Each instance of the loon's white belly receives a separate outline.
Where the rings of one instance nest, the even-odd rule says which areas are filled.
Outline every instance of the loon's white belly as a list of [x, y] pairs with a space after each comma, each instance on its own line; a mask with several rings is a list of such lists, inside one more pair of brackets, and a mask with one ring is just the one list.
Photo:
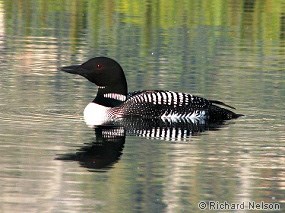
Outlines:
[[110, 107], [106, 107], [92, 102], [85, 107], [84, 112], [84, 119], [86, 123], [88, 126], [92, 126], [101, 125], [111, 120], [108, 112], [110, 109]]

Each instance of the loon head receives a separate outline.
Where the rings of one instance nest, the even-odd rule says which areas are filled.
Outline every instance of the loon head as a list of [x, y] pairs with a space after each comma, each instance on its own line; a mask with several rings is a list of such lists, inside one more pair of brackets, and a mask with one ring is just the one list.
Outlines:
[[80, 65], [75, 65], [62, 67], [61, 70], [72, 74], [77, 74], [82, 76], [86, 78], [91, 82], [95, 84], [99, 87], [97, 95], [93, 102], [106, 106], [111, 107], [116, 106], [126, 100], [127, 92], [127, 84], [125, 76], [122, 67], [114, 60], [110, 58], [104, 57], [96, 57], [91, 59]]

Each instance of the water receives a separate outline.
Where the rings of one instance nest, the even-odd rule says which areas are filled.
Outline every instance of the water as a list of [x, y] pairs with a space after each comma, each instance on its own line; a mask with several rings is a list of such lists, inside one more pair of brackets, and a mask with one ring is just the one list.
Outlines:
[[[0, 105], [0, 169], [0, 212], [178, 212], [195, 212], [199, 210], [198, 203], [203, 200], [236, 203], [253, 201], [258, 202], [279, 203], [284, 211], [285, 137], [284, 124], [285, 78], [284, 74], [285, 60], [285, 1], [186, 1], [180, 4], [174, 1], [137, 2], [133, 1], [63, 1], [0, 1], [0, 60], [1, 64], [0, 81], [1, 86]], [[166, 89], [175, 91], [188, 92], [208, 98], [221, 100], [236, 107], [238, 112], [247, 115], [236, 120], [229, 121], [215, 130], [205, 131], [180, 141], [127, 135], [120, 138], [114, 143], [108, 139], [98, 139], [93, 129], [87, 127], [82, 119], [82, 112], [87, 103], [93, 99], [97, 89], [85, 79], [58, 71], [58, 67], [83, 62], [92, 57], [101, 55], [113, 57], [124, 67], [130, 91], [142, 89]]]

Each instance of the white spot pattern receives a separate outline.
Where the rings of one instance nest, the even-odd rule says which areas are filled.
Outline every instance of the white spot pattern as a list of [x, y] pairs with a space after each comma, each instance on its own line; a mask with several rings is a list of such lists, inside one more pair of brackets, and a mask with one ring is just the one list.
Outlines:
[[[175, 121], [184, 120], [195, 121], [205, 119], [207, 118], [207, 111], [208, 101], [202, 98], [194, 96], [190, 94], [186, 93], [178, 93], [170, 91], [143, 91], [130, 97], [119, 110], [121, 115], [134, 115], [141, 116], [147, 118], [160, 118], [164, 120]], [[155, 107], [151, 105], [159, 105], [159, 107]]]
[[178, 101], [177, 98], [177, 93], [173, 92], [172, 91], [173, 97], [173, 103], [176, 107]]
[[148, 102], [147, 94], [144, 94], [143, 98], [144, 98], [143, 102]]
[[157, 104], [156, 93], [152, 93], [152, 98], [153, 104], [157, 105], [155, 104]]
[[163, 101], [163, 104], [166, 104], [167, 102], [167, 97], [165, 92], [161, 92]]
[[125, 101], [126, 100], [126, 96], [121, 94], [113, 93], [108, 93], [104, 94], [105, 99], [106, 98], [110, 98], [122, 101]]
[[184, 101], [184, 98], [183, 93], [178, 93], [179, 99], [178, 103], [179, 101], [179, 106], [182, 106]]
[[168, 105], [171, 105], [172, 97], [172, 96], [171, 92], [166, 92], [168, 99]]
[[148, 100], [149, 102], [153, 102], [152, 95], [153, 94], [149, 93], [146, 95], [148, 96]]
[[161, 104], [161, 101], [162, 97], [160, 93], [157, 93], [158, 99], [158, 104]]

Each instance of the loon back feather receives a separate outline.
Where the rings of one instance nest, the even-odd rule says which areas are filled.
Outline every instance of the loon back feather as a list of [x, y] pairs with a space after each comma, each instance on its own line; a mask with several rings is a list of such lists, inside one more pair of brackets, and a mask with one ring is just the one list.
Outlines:
[[209, 102], [215, 104], [223, 106], [228, 107], [232, 109], [236, 109], [236, 108], [226, 104], [223, 102], [215, 100], [209, 100]]

